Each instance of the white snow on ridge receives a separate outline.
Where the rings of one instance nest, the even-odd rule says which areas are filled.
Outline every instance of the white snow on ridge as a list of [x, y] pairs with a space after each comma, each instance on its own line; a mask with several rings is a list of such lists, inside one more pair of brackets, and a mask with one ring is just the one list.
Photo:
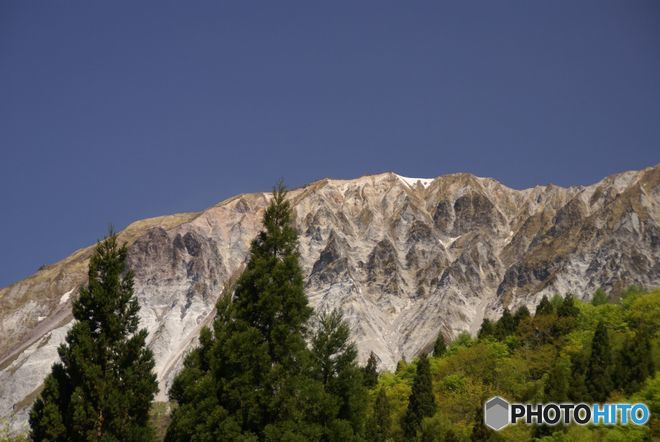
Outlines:
[[74, 290], [73, 288], [62, 295], [59, 302], [60, 305], [66, 303], [69, 299], [71, 294]]
[[416, 183], [421, 183], [424, 188], [426, 188], [436, 179], [434, 178], [414, 178], [404, 177], [399, 175], [395, 175], [410, 187], [413, 188], [418, 184]]

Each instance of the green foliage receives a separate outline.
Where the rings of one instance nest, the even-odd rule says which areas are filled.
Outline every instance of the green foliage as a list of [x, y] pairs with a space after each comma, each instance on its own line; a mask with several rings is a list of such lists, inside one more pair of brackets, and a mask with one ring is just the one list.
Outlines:
[[524, 305], [520, 307], [516, 310], [516, 311], [513, 318], [516, 327], [522, 322], [527, 319], [531, 316], [529, 311], [527, 307]]
[[[280, 185], [274, 192], [272, 200], [264, 215], [264, 229], [252, 243], [248, 262], [233, 291], [232, 300], [231, 286], [218, 303], [212, 329], [203, 329], [200, 334], [200, 345], [185, 358], [184, 367], [174, 380], [169, 395], [176, 404], [166, 436], [167, 441], [212, 440], [354, 440], [364, 433], [367, 402], [362, 370], [356, 363], [357, 350], [350, 339], [349, 328], [338, 311], [322, 313], [312, 320], [303, 285], [303, 275], [299, 263], [297, 236], [291, 222], [291, 211], [284, 187]], [[311, 340], [311, 348], [304, 342], [307, 335]]]
[[417, 363], [416, 375], [413, 384], [411, 394], [408, 401], [408, 406], [402, 422], [403, 434], [409, 439], [415, 438], [424, 417], [432, 417], [436, 410], [435, 398], [433, 392], [433, 386], [429, 362], [427, 356], [421, 355]]
[[508, 308], [505, 308], [502, 315], [495, 325], [495, 334], [499, 339], [503, 339], [510, 335], [514, 333], [516, 328], [516, 324]]
[[564, 318], [577, 318], [580, 312], [579, 308], [575, 304], [575, 300], [573, 294], [567, 294], [560, 305], [557, 310], [557, 316]]
[[598, 402], [605, 402], [613, 388], [611, 375], [612, 369], [612, 358], [608, 333], [605, 324], [601, 321], [597, 325], [592, 342], [591, 351], [587, 372], [586, 384], [592, 399]]
[[558, 403], [568, 401], [570, 387], [569, 383], [571, 378], [571, 369], [570, 360], [566, 357], [559, 357], [549, 370], [545, 384], [545, 398], [546, 402], [554, 402]]
[[[366, 411], [366, 390], [363, 384], [362, 371], [357, 364], [357, 350], [354, 343], [350, 339], [350, 330], [339, 310], [335, 310], [330, 313], [323, 313], [319, 315], [317, 328], [312, 340], [313, 371], [317, 380], [321, 381], [327, 398], [337, 404], [335, 409], [329, 407], [326, 412], [331, 419], [343, 421], [351, 427], [342, 428], [342, 434], [346, 435], [350, 433], [351, 437], [362, 433]], [[332, 433], [332, 426], [339, 422], [331, 422], [330, 428], [325, 428], [327, 432]]]
[[535, 316], [547, 315], [552, 314], [554, 313], [554, 309], [552, 305], [548, 299], [547, 296], [544, 295], [538, 305], [536, 309]]
[[372, 414], [369, 419], [367, 425], [367, 439], [372, 442], [386, 442], [389, 438], [391, 434], [391, 428], [392, 424], [391, 415], [391, 409], [385, 388], [381, 386], [374, 402]]
[[638, 391], [646, 379], [654, 375], [655, 369], [652, 357], [651, 331], [646, 328], [640, 328], [634, 336], [628, 337], [623, 347], [618, 361], [615, 379], [617, 386], [622, 389], [628, 394]]
[[591, 303], [593, 306], [597, 306], [607, 304], [608, 302], [608, 296], [606, 292], [601, 288], [600, 288], [598, 289], [597, 289], [593, 296]]
[[478, 333], [478, 338], [481, 339], [486, 339], [484, 338], [495, 336], [495, 326], [491, 320], [487, 318], [485, 318], [482, 322], [480, 329]]
[[446, 352], [447, 348], [444, 336], [443, 337], [442, 333], [438, 333], [438, 335], [434, 344], [433, 352], [433, 356], [437, 357], [441, 356]]
[[150, 406], [157, 389], [153, 355], [145, 345], [147, 330], [138, 330], [139, 306], [133, 291], [133, 276], [126, 266], [127, 248], [118, 244], [116, 236], [111, 230], [107, 238], [98, 244], [90, 260], [87, 286], [80, 289], [80, 297], [73, 302], [73, 316], [76, 321], [58, 350], [61, 361], [53, 365], [51, 374], [46, 378], [43, 390], [30, 412], [31, 438], [36, 441], [43, 440], [54, 441], [77, 440], [132, 441], [153, 439], [153, 432], [148, 422]]
[[26, 434], [21, 433], [17, 434], [13, 434], [10, 428], [9, 422], [5, 418], [0, 421], [0, 442], [26, 442], [29, 440]]
[[470, 437], [470, 441], [475, 442], [490, 441], [493, 432], [486, 427], [484, 421], [484, 412], [483, 407], [477, 407], [475, 413], [474, 425]]
[[364, 381], [364, 385], [369, 388], [372, 388], [376, 386], [378, 382], [378, 361], [377, 357], [374, 352], [370, 352], [370, 355], [368, 359], [367, 363], [364, 368], [364, 373], [363, 377]]
[[560, 294], [554, 294], [550, 299], [550, 303], [552, 307], [554, 313], [557, 313], [558, 310], [562, 304], [564, 299]]
[[[477, 341], [464, 332], [457, 337], [442, 356], [428, 359], [436, 412], [431, 416], [423, 418], [414, 433], [406, 428], [409, 403], [404, 398], [410, 398], [420, 362], [402, 363], [396, 373], [382, 373], [379, 378], [379, 385], [372, 395], [372, 403], [382, 387], [389, 398], [392, 420], [391, 439], [428, 441], [457, 440], [492, 440], [515, 441], [533, 440], [554, 441], [639, 441], [660, 439], [660, 376], [657, 372], [660, 347], [660, 290], [647, 293], [631, 290], [620, 302], [597, 305], [582, 302], [570, 296], [555, 299], [556, 308], [546, 299], [539, 306], [540, 314], [532, 316], [514, 314], [513, 318], [517, 325], [512, 333], [502, 338], [492, 333], [481, 333]], [[652, 409], [650, 426], [585, 427], [574, 425], [563, 427], [510, 426], [496, 433], [483, 426], [482, 408], [485, 399], [499, 394], [512, 401], [531, 402], [560, 401], [590, 402], [603, 390], [609, 399], [625, 402], [644, 402]], [[612, 376], [623, 381], [612, 382]]]

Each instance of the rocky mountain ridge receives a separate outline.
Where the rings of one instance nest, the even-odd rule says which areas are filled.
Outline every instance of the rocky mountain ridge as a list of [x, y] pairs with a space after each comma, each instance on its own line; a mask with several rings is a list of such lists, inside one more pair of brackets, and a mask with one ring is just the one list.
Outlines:
[[[439, 331], [450, 338], [465, 330], [475, 333], [484, 317], [497, 317], [505, 307], [534, 306], [543, 295], [572, 292], [581, 298], [590, 296], [599, 286], [614, 292], [632, 283], [651, 287], [660, 285], [660, 166], [612, 175], [593, 185], [564, 188], [552, 185], [520, 190], [511, 189], [492, 179], [457, 173], [432, 179], [414, 179], [386, 173], [349, 180], [325, 179], [289, 192], [301, 241], [299, 249], [310, 303], [317, 309], [341, 308], [351, 325], [363, 361], [374, 350], [384, 368], [393, 368], [401, 357], [410, 358], [431, 345]], [[141, 323], [149, 332], [149, 345], [154, 351], [162, 401], [185, 352], [194, 344], [199, 329], [213, 318], [215, 301], [240, 272], [270, 196], [267, 192], [235, 196], [201, 212], [160, 217], [136, 222], [121, 232], [120, 239], [129, 243], [129, 263], [135, 274], [135, 290], [141, 304]], [[70, 303], [86, 276], [86, 264], [93, 248], [87, 247], [0, 292], [0, 416], [10, 417], [15, 426], [21, 425], [45, 375], [57, 357], [56, 350], [71, 324]]]

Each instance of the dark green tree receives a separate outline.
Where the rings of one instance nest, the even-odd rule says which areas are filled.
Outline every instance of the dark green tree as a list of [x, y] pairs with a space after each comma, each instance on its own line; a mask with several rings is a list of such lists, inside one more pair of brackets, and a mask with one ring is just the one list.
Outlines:
[[378, 359], [374, 352], [370, 352], [370, 355], [368, 359], [367, 363], [364, 368], [364, 383], [367, 388], [372, 388], [376, 386], [378, 382]]
[[367, 428], [367, 440], [374, 442], [385, 442], [390, 438], [391, 430], [391, 410], [389, 401], [384, 387], [381, 387], [374, 402], [373, 408], [373, 412], [368, 421]]
[[[297, 235], [292, 225], [291, 212], [284, 187], [280, 185], [275, 191], [263, 219], [264, 229], [252, 243], [248, 262], [244, 271], [234, 286], [230, 287], [218, 303], [212, 330], [204, 330], [200, 336], [200, 346], [189, 354], [170, 391], [170, 398], [177, 402], [166, 437], [167, 441], [213, 440], [350, 440], [363, 430], [366, 401], [361, 370], [355, 360], [357, 353], [350, 341], [349, 329], [338, 312], [321, 315], [316, 320], [317, 328], [313, 332], [309, 327], [312, 310], [307, 303], [297, 247]], [[305, 336], [311, 336], [312, 349], [307, 347]]]
[[50, 375], [46, 378], [44, 389], [34, 404], [30, 414], [31, 438], [36, 441], [75, 441], [92, 440], [115, 441], [140, 441], [153, 439], [153, 432], [148, 423], [151, 402], [158, 389], [155, 375], [153, 354], [146, 346], [147, 330], [139, 330], [139, 304], [133, 292], [133, 275], [126, 267], [127, 249], [125, 245], [119, 245], [116, 234], [111, 230], [106, 238], [98, 243], [90, 260], [87, 286], [80, 288], [80, 297], [73, 302], [73, 315], [75, 322], [58, 351], [61, 362], [54, 364]]
[[646, 328], [642, 328], [637, 331], [634, 337], [628, 338], [624, 344], [620, 354], [615, 375], [617, 387], [623, 390], [628, 394], [638, 391], [641, 387], [644, 381], [655, 374], [654, 362], [652, 356], [651, 332]]
[[407, 408], [402, 420], [402, 428], [407, 440], [411, 440], [415, 438], [420, 427], [422, 420], [426, 417], [432, 417], [436, 410], [436, 407], [429, 361], [426, 355], [421, 355], [417, 363], [416, 372]]
[[[336, 407], [327, 407], [325, 420], [324, 437], [330, 440], [340, 440], [355, 437], [363, 433], [366, 413], [367, 393], [362, 376], [363, 372], [357, 363], [357, 350], [354, 343], [350, 339], [350, 329], [339, 310], [334, 310], [329, 313], [322, 313], [318, 315], [316, 330], [311, 342], [312, 354], [315, 365], [314, 371], [318, 380], [320, 380], [328, 397], [336, 403]], [[339, 427], [341, 432], [336, 432]]]
[[545, 385], [545, 398], [546, 402], [566, 402], [569, 398], [569, 394], [571, 374], [571, 368], [570, 363], [567, 359], [560, 356], [550, 368]]
[[487, 318], [485, 318], [482, 322], [480, 329], [478, 333], [478, 337], [479, 339], [483, 339], [487, 337], [490, 337], [495, 335], [495, 326], [491, 320]]
[[395, 373], [397, 374], [402, 372], [406, 367], [408, 365], [404, 355], [397, 363], [397, 365], [395, 369]]
[[600, 305], [607, 304], [609, 299], [607, 294], [602, 288], [598, 288], [595, 292], [591, 302], [593, 306], [598, 306]]
[[574, 402], [586, 402], [591, 400], [590, 394], [587, 387], [586, 378], [588, 363], [587, 357], [582, 352], [571, 356], [571, 376], [569, 380], [569, 391], [568, 395], [570, 400]]
[[509, 336], [515, 332], [516, 326], [515, 322], [508, 308], [505, 308], [503, 314], [497, 322], [495, 326], [495, 333], [498, 339], [503, 339]]
[[571, 294], [567, 294], [563, 300], [560, 306], [557, 311], [558, 317], [569, 318], [576, 318], [579, 314], [579, 308], [576, 306], [574, 296]]
[[433, 352], [433, 356], [438, 357], [444, 355], [447, 349], [446, 342], [444, 337], [441, 332], [438, 335], [434, 344]]
[[513, 317], [515, 326], [518, 327], [519, 324], [524, 320], [530, 317], [530, 313], [528, 309], [525, 305], [523, 305], [517, 309]]
[[552, 305], [548, 299], [547, 296], [544, 295], [538, 305], [536, 309], [535, 316], [554, 314], [554, 309]]
[[478, 407], [475, 412], [475, 416], [473, 429], [470, 436], [470, 441], [477, 442], [490, 441], [493, 435], [493, 431], [487, 428], [484, 421], [484, 412], [483, 407]]
[[611, 376], [611, 352], [607, 328], [603, 322], [599, 321], [596, 328], [591, 347], [591, 354], [589, 360], [587, 371], [586, 382], [587, 388], [593, 400], [599, 402], [605, 402], [613, 387]]

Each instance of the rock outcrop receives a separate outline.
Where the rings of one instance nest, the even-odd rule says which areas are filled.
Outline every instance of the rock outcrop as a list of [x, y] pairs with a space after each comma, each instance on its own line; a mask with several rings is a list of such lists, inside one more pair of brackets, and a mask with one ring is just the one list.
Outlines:
[[[592, 186], [563, 188], [551, 185], [522, 190], [511, 189], [494, 180], [460, 173], [421, 181], [387, 173], [350, 180], [322, 180], [290, 192], [300, 243], [301, 261], [307, 276], [306, 288], [311, 304], [317, 309], [341, 308], [351, 325], [363, 361], [374, 350], [384, 368], [393, 368], [401, 357], [411, 358], [431, 345], [439, 332], [450, 338], [465, 330], [475, 333], [484, 317], [497, 317], [505, 307], [529, 306], [531, 311], [542, 295], [569, 292], [586, 299], [600, 286], [615, 292], [630, 284], [653, 286], [660, 285], [660, 165], [644, 170], [613, 175]], [[141, 305], [141, 323], [149, 332], [149, 345], [154, 350], [162, 400], [186, 352], [194, 345], [199, 329], [213, 319], [215, 302], [242, 270], [252, 239], [260, 229], [261, 216], [271, 197], [268, 193], [239, 195], [198, 213], [167, 216], [133, 223], [119, 237], [129, 244], [129, 263], [135, 274], [135, 289]], [[70, 304], [84, 280], [91, 246], [7, 288], [0, 290], [0, 416], [10, 417], [15, 428], [25, 423], [28, 410], [57, 355], [56, 350], [71, 324]]]

